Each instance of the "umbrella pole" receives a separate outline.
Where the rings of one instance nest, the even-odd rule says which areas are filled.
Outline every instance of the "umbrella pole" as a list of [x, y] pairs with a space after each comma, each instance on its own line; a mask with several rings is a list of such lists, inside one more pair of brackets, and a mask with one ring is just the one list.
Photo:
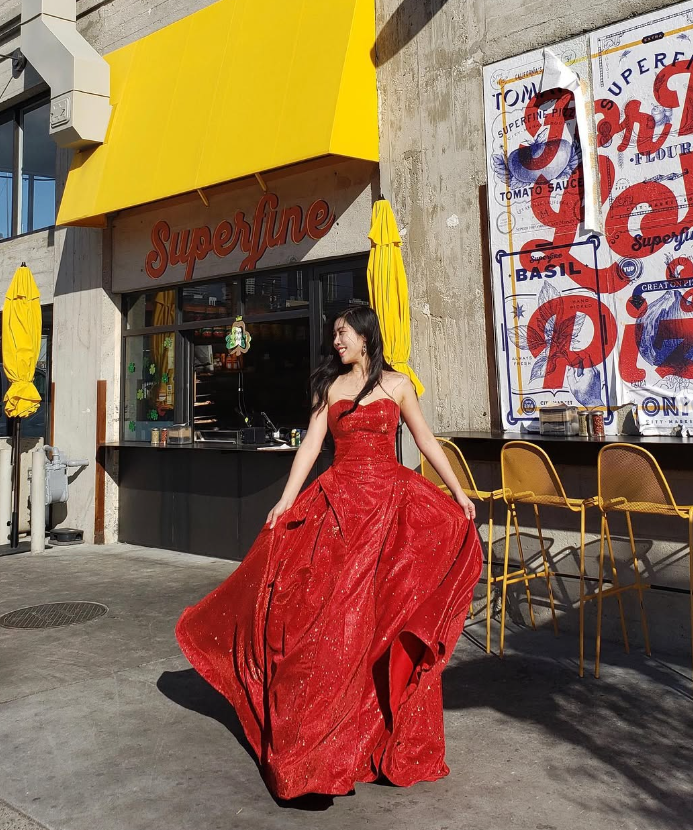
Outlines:
[[20, 446], [21, 424], [21, 418], [13, 418], [13, 425], [13, 502], [11, 520], [10, 548], [14, 549], [18, 547], [19, 525], [20, 478], [21, 458]]

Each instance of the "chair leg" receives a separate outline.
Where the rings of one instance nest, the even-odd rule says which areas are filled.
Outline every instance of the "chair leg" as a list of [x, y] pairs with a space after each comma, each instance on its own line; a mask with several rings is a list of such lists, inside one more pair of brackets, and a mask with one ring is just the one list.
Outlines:
[[602, 513], [600, 540], [599, 565], [598, 581], [597, 600], [597, 625], [596, 640], [595, 663], [594, 676], [599, 679], [600, 660], [601, 638], [602, 607], [603, 601], [602, 591], [603, 579], [604, 554], [605, 540], [608, 525], [606, 515]]
[[510, 539], [510, 526], [512, 505], [508, 505], [507, 510], [506, 525], [505, 544], [502, 583], [502, 599], [500, 639], [499, 656], [503, 658], [504, 648], [505, 626], [506, 610], [508, 570]]
[[488, 535], [487, 570], [487, 594], [486, 617], [486, 652], [490, 654], [491, 648], [491, 608], [492, 586], [493, 532], [493, 523], [494, 499], [491, 498], [489, 504]]
[[535, 519], [540, 545], [549, 600], [553, 623], [554, 633], [557, 637], [559, 633], [554, 600], [551, 582], [548, 558], [544, 543], [538, 507], [535, 503], [534, 507]]
[[647, 621], [644, 603], [642, 584], [639, 571], [639, 566], [631, 520], [630, 511], [626, 511], [626, 516], [635, 573], [636, 587], [638, 592], [640, 605], [641, 621], [645, 646], [645, 652], [647, 656], [651, 656], [648, 626]]
[[[610, 530], [607, 523], [606, 528], [606, 540], [610, 558], [613, 584], [614, 588], [618, 589], [620, 586], [618, 577]], [[629, 654], [629, 641], [625, 619], [622, 598], [621, 594], [617, 592], [616, 597], [618, 603], [623, 640], [625, 653]]]
[[580, 538], [580, 560], [579, 564], [580, 578], [579, 620], [579, 675], [582, 679], [584, 675], [584, 631], [585, 577], [585, 509], [584, 504], [581, 507]]
[[523, 571], [527, 602], [528, 602], [528, 608], [531, 624], [533, 629], [536, 629], [536, 625], [533, 610], [529, 585], [529, 581], [527, 578], [527, 571], [524, 558], [520, 534], [519, 523], [515, 506], [513, 503], [512, 508], [515, 532], [517, 541], [518, 551], [521, 566]]

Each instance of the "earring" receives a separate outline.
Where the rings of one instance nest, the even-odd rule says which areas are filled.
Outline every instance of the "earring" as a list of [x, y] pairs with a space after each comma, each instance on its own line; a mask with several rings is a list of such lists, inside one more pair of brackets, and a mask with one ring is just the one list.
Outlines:
[[362, 348], [362, 356], [365, 356], [367, 351], [367, 347], [365, 342], [364, 341]]

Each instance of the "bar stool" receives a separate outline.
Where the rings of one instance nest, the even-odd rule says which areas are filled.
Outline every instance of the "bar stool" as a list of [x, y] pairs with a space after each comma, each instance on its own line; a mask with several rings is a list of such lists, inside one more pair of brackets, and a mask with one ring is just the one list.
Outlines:
[[[502, 600], [500, 646], [500, 656], [503, 656], [504, 644], [507, 586], [519, 582], [524, 582], [532, 628], [536, 628], [528, 581], [542, 576], [546, 582], [554, 629], [554, 634], [559, 635], [551, 582], [552, 573], [549, 569], [548, 560], [543, 537], [538, 506], [548, 506], [567, 509], [580, 515], [580, 619], [579, 674], [583, 677], [584, 661], [585, 544], [585, 510], [597, 503], [595, 499], [577, 499], [568, 497], [552, 462], [546, 452], [534, 444], [519, 440], [506, 443], [501, 452], [501, 467], [503, 491], [508, 510], [507, 516], [503, 576], [498, 578], [502, 581]], [[520, 534], [516, 505], [521, 503], [533, 505], [544, 569], [536, 573], [529, 573], [526, 568]], [[508, 573], [511, 519], [513, 521], [521, 569]]]
[[[622, 443], [613, 443], [603, 447], [598, 456], [599, 504], [602, 513], [599, 568], [596, 652], [595, 663], [595, 677], [599, 677], [601, 638], [602, 606], [603, 598], [615, 594], [620, 603], [620, 594], [628, 590], [634, 590], [638, 593], [642, 628], [646, 655], [651, 654], [647, 621], [642, 592], [651, 586], [642, 583], [640, 575], [631, 517], [631, 513], [654, 514], [681, 518], [688, 522], [690, 614], [693, 640], [693, 505], [677, 505], [667, 480], [658, 463], [651, 453], [639, 446]], [[604, 551], [605, 541], [610, 555], [612, 570], [615, 575], [615, 563], [608, 519], [608, 514], [613, 511], [625, 513], [633, 563], [635, 582], [631, 585], [619, 587], [617, 580], [611, 589], [603, 590]], [[628, 651], [627, 636], [621, 607], [622, 624], [625, 644]]]
[[[488, 520], [487, 584], [486, 625], [486, 651], [490, 654], [491, 586], [501, 577], [492, 577], [493, 525], [494, 511], [494, 502], [503, 498], [503, 491], [499, 489], [492, 491], [480, 490], [475, 483], [471, 470], [459, 447], [453, 441], [440, 437], [436, 437], [466, 495], [473, 500], [487, 503], [489, 507]], [[446, 493], [451, 493], [438, 474], [423, 455], [421, 455], [421, 465], [422, 475]]]

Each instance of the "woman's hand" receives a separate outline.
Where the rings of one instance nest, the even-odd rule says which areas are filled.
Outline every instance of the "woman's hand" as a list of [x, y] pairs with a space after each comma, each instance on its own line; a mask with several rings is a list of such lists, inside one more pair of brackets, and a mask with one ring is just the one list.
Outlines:
[[474, 521], [476, 516], [475, 504], [470, 500], [462, 490], [460, 490], [454, 494], [455, 500], [463, 510], [468, 520]]
[[270, 529], [274, 528], [277, 521], [281, 515], [291, 508], [295, 500], [296, 499], [291, 499], [285, 496], [282, 496], [275, 506], [270, 511], [267, 518], [267, 523], [269, 523]]

